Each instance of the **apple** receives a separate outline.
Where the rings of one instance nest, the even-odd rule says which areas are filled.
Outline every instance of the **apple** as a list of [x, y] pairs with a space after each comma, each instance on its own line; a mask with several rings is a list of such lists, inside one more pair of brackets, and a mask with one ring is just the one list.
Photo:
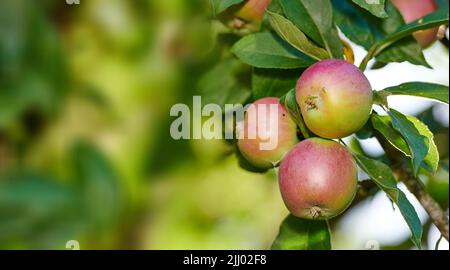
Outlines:
[[[243, 156], [254, 166], [258, 168], [265, 169], [271, 168], [277, 165], [289, 150], [298, 143], [297, 130], [297, 126], [287, 110], [280, 103], [279, 98], [267, 97], [258, 100], [252, 104], [247, 111], [243, 122], [239, 123], [237, 127], [238, 147]], [[250, 130], [254, 130], [254, 135], [251, 134]], [[266, 111], [261, 111], [262, 108]]]
[[296, 90], [296, 98], [306, 125], [313, 132], [321, 137], [331, 139], [336, 139], [346, 137], [356, 132], [364, 126], [368, 120], [372, 111], [373, 97], [372, 88], [366, 76], [354, 65], [344, 60], [323, 60], [311, 66], [304, 71], [297, 83]]
[[282, 197], [286, 206], [293, 215], [303, 219], [326, 220], [332, 218], [342, 213], [350, 204], [355, 196], [357, 189], [357, 166], [350, 152], [342, 145], [336, 142], [319, 138], [312, 138], [303, 141], [296, 145], [286, 156], [281, 163], [279, 170], [279, 184]]

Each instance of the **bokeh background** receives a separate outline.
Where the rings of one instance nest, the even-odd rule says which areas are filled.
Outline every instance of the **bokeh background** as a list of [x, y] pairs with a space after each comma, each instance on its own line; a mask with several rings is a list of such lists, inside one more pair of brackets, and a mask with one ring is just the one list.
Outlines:
[[[268, 249], [277, 233], [279, 225], [287, 214], [278, 190], [276, 171], [260, 174], [250, 173], [240, 168], [231, 145], [223, 141], [211, 140], [174, 141], [169, 135], [169, 127], [174, 118], [169, 115], [171, 106], [179, 102], [190, 104], [194, 95], [199, 93], [198, 81], [214, 64], [220, 56], [215, 50], [217, 29], [210, 21], [211, 13], [209, 0], [81, 0], [79, 5], [67, 5], [64, 0], [1, 0], [0, 5], [0, 249], [65, 249], [68, 240], [76, 240], [82, 249]], [[383, 193], [377, 193], [357, 204], [332, 223], [334, 249], [363, 249], [376, 245], [388, 249], [412, 249], [408, 227]], [[448, 45], [438, 42], [424, 53], [434, 70], [402, 63], [366, 72], [374, 88], [379, 89], [408, 81], [426, 81], [449, 85], [449, 64]], [[417, 115], [435, 132], [442, 159], [448, 163], [448, 105], [413, 98], [397, 97], [390, 100], [392, 106], [405, 113]], [[444, 208], [448, 208], [449, 176], [447, 171], [441, 169], [436, 175], [422, 178], [428, 189]], [[424, 247], [434, 249], [439, 233], [430, 223], [426, 214], [414, 198], [410, 196], [425, 227]], [[362, 149], [374, 156], [382, 155], [382, 150], [375, 140], [360, 141]], [[357, 61], [361, 60], [365, 51], [353, 44]], [[442, 240], [438, 248], [449, 249], [448, 242]]]

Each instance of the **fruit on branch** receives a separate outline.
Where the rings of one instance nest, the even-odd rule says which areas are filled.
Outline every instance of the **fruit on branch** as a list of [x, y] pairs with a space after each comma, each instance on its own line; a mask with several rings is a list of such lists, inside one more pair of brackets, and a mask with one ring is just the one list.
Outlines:
[[243, 3], [231, 8], [222, 16], [229, 26], [236, 29], [246, 28], [256, 32], [260, 27], [264, 17], [265, 12], [272, 0], [247, 0], [243, 2]]
[[269, 97], [260, 99], [253, 103], [248, 109], [243, 122], [238, 123], [236, 130], [238, 141], [237, 145], [243, 156], [254, 166], [263, 169], [268, 169], [277, 165], [284, 156], [298, 141], [296, 124], [288, 112], [280, 103], [278, 98]]
[[[409, 23], [419, 19], [437, 10], [437, 6], [434, 0], [391, 0], [400, 12], [406, 23]], [[415, 38], [422, 47], [425, 48], [431, 45], [437, 38], [439, 27], [431, 29], [416, 32], [413, 34]]]
[[271, 0], [249, 0], [244, 3], [244, 4], [239, 10], [236, 14], [237, 17], [242, 19], [248, 22], [256, 22], [260, 23], [263, 20], [264, 14], [271, 2]]
[[372, 89], [370, 83], [363, 73], [356, 67], [352, 64], [343, 60], [323, 60], [313, 65], [304, 71], [297, 83], [296, 90], [296, 98], [302, 113], [305, 123], [310, 130], [321, 137], [334, 139], [346, 137], [356, 132], [365, 125], [371, 114], [373, 99]]
[[285, 157], [281, 163], [279, 171], [279, 183], [281, 194], [286, 206], [292, 214], [300, 218], [324, 220], [329, 219], [338, 215], [344, 211], [351, 203], [357, 191], [357, 166], [350, 152], [342, 145], [336, 142], [319, 138], [312, 138], [303, 141], [295, 146]]

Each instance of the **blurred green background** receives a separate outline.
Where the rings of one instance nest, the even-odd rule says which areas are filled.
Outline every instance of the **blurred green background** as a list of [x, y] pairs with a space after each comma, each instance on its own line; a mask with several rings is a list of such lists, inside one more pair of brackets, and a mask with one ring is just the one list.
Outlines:
[[[67, 240], [77, 240], [81, 249], [268, 249], [277, 232], [279, 225], [287, 213], [279, 194], [276, 173], [253, 174], [240, 169], [231, 145], [223, 141], [175, 141], [170, 137], [169, 128], [173, 118], [169, 114], [172, 105], [179, 102], [191, 104], [193, 94], [198, 94], [198, 81], [223, 55], [216, 47], [216, 30], [211, 24], [209, 0], [81, 0], [81, 5], [67, 5], [63, 0], [1, 0], [0, 5], [0, 249], [65, 249]], [[448, 208], [448, 173], [443, 172], [438, 181], [430, 182], [443, 204]], [[352, 242], [352, 233], [341, 230], [337, 224], [336, 247], [361, 249], [363, 245]], [[448, 146], [448, 123], [436, 121], [431, 114], [430, 123], [435, 123], [443, 150]], [[402, 248], [407, 236], [391, 246]], [[425, 108], [424, 117], [432, 113], [432, 104]], [[236, 37], [225, 36], [224, 40], [234, 41]]]
[[213, 42], [208, 18], [210, 2], [199, 0], [81, 1], [80, 5], [68, 5], [63, 1], [7, 0], [0, 3], [0, 248], [49, 248], [64, 249], [67, 240], [78, 240], [82, 249], [144, 249], [265, 248], [269, 246], [285, 213], [279, 199], [276, 181], [269, 175], [254, 175], [239, 169], [227, 145], [221, 141], [173, 141], [168, 130], [173, 118], [168, 114], [172, 105], [179, 102], [191, 102], [198, 80], [211, 66], [214, 57], [204, 55]]

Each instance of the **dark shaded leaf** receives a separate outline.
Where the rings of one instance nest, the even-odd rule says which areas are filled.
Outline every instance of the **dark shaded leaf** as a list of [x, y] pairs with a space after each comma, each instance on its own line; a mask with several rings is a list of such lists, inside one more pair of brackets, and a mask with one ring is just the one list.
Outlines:
[[206, 104], [212, 103], [217, 104], [223, 108], [227, 104], [242, 104], [251, 96], [250, 83], [240, 79], [250, 76], [251, 69], [236, 59], [230, 58], [219, 63], [210, 71], [204, 75], [202, 79], [200, 80], [198, 88], [203, 99], [202, 102]]
[[106, 157], [93, 146], [87, 143], [81, 142], [76, 144], [72, 151], [72, 160], [76, 178], [79, 182], [79, 188], [83, 195], [85, 205], [90, 221], [101, 228], [105, 228], [112, 227], [117, 224], [119, 214], [122, 209], [122, 197], [118, 175], [116, 173], [113, 166], [106, 158]]
[[[380, 132], [394, 147], [403, 153], [406, 157], [412, 157], [411, 152], [408, 146], [407, 142], [401, 134], [393, 128], [391, 120], [389, 116], [381, 116], [373, 114], [371, 118], [374, 128]], [[421, 166], [428, 171], [432, 173], [436, 172], [438, 168], [439, 162], [439, 155], [437, 147], [434, 141], [434, 134], [430, 131], [426, 125], [416, 118], [412, 116], [406, 116], [408, 120], [412, 123], [421, 135], [427, 137], [429, 144], [428, 143], [429, 150], [423, 161]]]
[[366, 124], [354, 135], [356, 135], [358, 139], [364, 140], [373, 137], [373, 128], [372, 123], [369, 119]]
[[[402, 17], [396, 8], [391, 5], [387, 5], [391, 15], [386, 21], [397, 18], [397, 20], [384, 24], [387, 30], [387, 35], [379, 41], [370, 49], [361, 66], [363, 71], [369, 60], [374, 57], [383, 62], [393, 61], [398, 62], [398, 58], [403, 58], [402, 54], [411, 57], [408, 61], [414, 64], [424, 65], [429, 67], [422, 54], [416, 54], [422, 50], [416, 46], [418, 46], [416, 41], [413, 47], [413, 42], [412, 34], [417, 31], [428, 29], [444, 24], [448, 24], [449, 16], [448, 10], [443, 9], [439, 9], [435, 12], [413, 22], [405, 25]], [[392, 50], [400, 48], [401, 50], [396, 52]], [[398, 25], [397, 22], [403, 22], [402, 24]]]
[[287, 109], [299, 128], [304, 138], [309, 138], [310, 136], [310, 132], [306, 126], [303, 119], [300, 108], [299, 107], [296, 98], [296, 89], [294, 88], [287, 93], [282, 97], [280, 99], [280, 103]]
[[[391, 43], [385, 45], [382, 51], [375, 54], [377, 60], [385, 63], [394, 62], [402, 62], [407, 61], [416, 65], [422, 65], [428, 67], [430, 67], [423, 54], [421, 46], [417, 42], [412, 36], [408, 36], [401, 40], [398, 39]], [[396, 7], [391, 3], [387, 1], [386, 7], [389, 17], [381, 22], [376, 22], [385, 36], [377, 38], [377, 44], [383, 43], [386, 38], [400, 28], [406, 25], [402, 16]]]
[[[389, 16], [385, 19], [375, 17], [366, 11], [355, 5], [350, 3], [350, 0], [333, 0], [335, 21], [341, 30], [349, 39], [365, 48], [371, 54], [370, 59], [375, 56], [378, 61], [383, 63], [396, 62], [402, 62], [407, 61], [413, 64], [429, 67], [423, 54], [422, 49], [415, 39], [411, 36], [384, 47], [382, 52], [374, 54], [371, 50], [375, 51], [374, 45], [383, 41], [389, 35], [395, 32], [396, 30], [405, 25], [404, 19], [394, 5], [388, 1], [386, 3], [386, 11]], [[362, 66], [364, 70], [368, 62], [367, 60]]]
[[324, 47], [333, 58], [339, 59], [343, 59], [343, 46], [333, 21], [333, 13], [331, 3], [329, 0], [315, 0], [317, 1], [299, 0], [295, 1], [289, 0], [281, 0], [281, 5], [283, 8], [284, 13], [288, 19], [315, 42], [322, 47]]
[[378, 36], [382, 35], [381, 31], [376, 28], [375, 26], [371, 25], [364, 15], [366, 15], [362, 11], [354, 7], [346, 0], [336, 0], [331, 2], [333, 3], [334, 19], [336, 23], [344, 34], [351, 40], [357, 44], [363, 46], [367, 50], [374, 45], [376, 41]]
[[354, 154], [355, 159], [362, 170], [366, 172], [369, 176], [389, 197], [398, 207], [410, 229], [412, 234], [412, 240], [418, 248], [421, 248], [421, 243], [423, 232], [422, 224], [413, 206], [407, 199], [405, 194], [401, 190], [397, 188], [397, 183], [390, 168], [385, 164], [379, 161], [371, 159], [361, 155]]
[[430, 14], [422, 18], [408, 24], [400, 27], [395, 31], [387, 36], [386, 37], [379, 46], [388, 46], [388, 44], [391, 44], [398, 40], [411, 35], [415, 32], [432, 28], [448, 23], [449, 19], [449, 11], [444, 9], [438, 9], [437, 11]]
[[252, 83], [253, 98], [257, 99], [265, 97], [280, 97], [286, 94], [291, 89], [295, 88], [297, 81], [302, 73], [302, 69], [283, 70], [275, 69], [262, 69], [256, 68], [253, 70]]
[[24, 248], [41, 249], [48, 249], [63, 248], [63, 243], [75, 235], [86, 220], [83, 214], [83, 206], [80, 194], [72, 188], [66, 185], [58, 183], [58, 181], [52, 177], [45, 175], [33, 173], [21, 173], [0, 177], [0, 248], [6, 247], [11, 243], [23, 245]]
[[399, 132], [405, 139], [408, 144], [409, 149], [411, 154], [412, 164], [415, 175], [417, 175], [418, 171], [429, 151], [430, 147], [430, 139], [427, 137], [421, 134], [414, 124], [406, 116], [395, 110], [391, 109], [388, 113], [391, 118], [393, 128]]

